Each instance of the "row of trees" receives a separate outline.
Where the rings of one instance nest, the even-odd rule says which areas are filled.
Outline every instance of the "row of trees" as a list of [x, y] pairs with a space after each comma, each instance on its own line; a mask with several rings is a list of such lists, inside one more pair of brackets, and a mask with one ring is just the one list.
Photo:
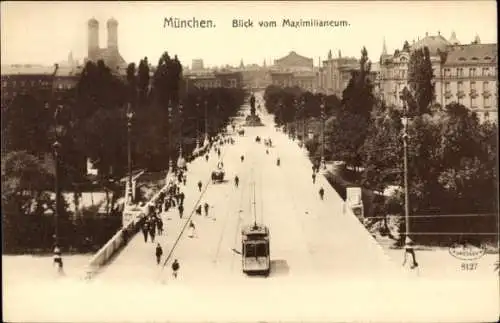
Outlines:
[[[373, 95], [373, 86], [370, 76], [370, 65], [367, 52], [363, 47], [358, 71], [353, 72], [350, 82], [343, 92], [340, 104], [328, 115], [325, 123], [326, 159], [341, 160], [353, 168], [363, 170], [358, 172], [359, 184], [371, 190], [381, 192], [390, 185], [403, 186], [403, 161], [402, 120], [403, 114], [410, 117], [408, 126], [409, 140], [409, 181], [411, 214], [497, 213], [497, 138], [498, 128], [496, 123], [481, 123], [476, 114], [465, 107], [454, 103], [442, 108], [433, 104], [434, 90], [432, 68], [427, 47], [410, 53], [408, 86], [402, 93], [407, 108], [387, 106]], [[438, 219], [427, 219], [425, 224], [421, 221], [421, 230], [451, 231], [470, 230], [496, 232], [495, 216], [465, 222], [457, 218]], [[275, 102], [285, 102], [284, 109], [290, 112], [284, 121], [294, 121], [292, 100], [311, 95], [298, 90], [267, 88], [266, 105], [270, 112], [277, 113]], [[377, 205], [375, 215], [403, 214], [404, 195], [400, 192], [381, 205]], [[306, 144], [312, 155], [317, 158], [318, 136]], [[482, 222], [481, 230], [473, 226], [473, 222]]]
[[[86, 158], [90, 159], [99, 172], [98, 178], [92, 178], [118, 197], [123, 189], [117, 180], [127, 174], [127, 111], [133, 110], [131, 143], [134, 168], [155, 171], [167, 169], [169, 158], [176, 159], [181, 145], [185, 154], [193, 150], [197, 137], [202, 141], [205, 130], [205, 111], [208, 118], [208, 134], [212, 136], [226, 126], [231, 116], [235, 115], [245, 99], [243, 90], [222, 88], [212, 89], [185, 89], [182, 79], [182, 67], [177, 57], [171, 59], [166, 51], [161, 57], [155, 71], [151, 73], [147, 58], [141, 59], [137, 69], [133, 63], [128, 66], [126, 79], [116, 75], [102, 61], [86, 63], [75, 88], [52, 100], [28, 94], [18, 95], [2, 113], [2, 187], [8, 188], [2, 192], [2, 214], [12, 216], [3, 220], [14, 224], [16, 215], [42, 215], [47, 208], [53, 208], [53, 202], [46, 192], [54, 190], [54, 171], [53, 144], [56, 139], [56, 129], [64, 129], [59, 135], [60, 184], [63, 190], [77, 192], [88, 179], [86, 172]], [[67, 211], [61, 210], [63, 215], [68, 215]], [[55, 118], [56, 107], [59, 112]]]

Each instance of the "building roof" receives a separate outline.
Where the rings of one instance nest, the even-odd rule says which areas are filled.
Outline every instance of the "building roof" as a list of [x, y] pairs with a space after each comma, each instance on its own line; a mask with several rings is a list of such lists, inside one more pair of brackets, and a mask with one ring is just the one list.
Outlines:
[[425, 47], [428, 47], [431, 56], [439, 55], [438, 54], [438, 50], [442, 52], [446, 50], [447, 46], [448, 46], [452, 44], [442, 36], [440, 34], [436, 36], [431, 36], [425, 35], [427, 36], [423, 38], [412, 45], [410, 46], [411, 50], [414, 50]]
[[312, 65], [313, 63], [313, 59], [302, 56], [298, 54], [294, 51], [292, 51], [287, 55], [279, 59], [275, 60], [275, 64], [285, 63], [288, 64], [299, 65], [303, 64]]
[[[11, 65], [1, 65], [1, 75], [44, 75], [51, 76], [54, 72], [54, 66], [41, 65], [19, 64], [15, 64]], [[59, 65], [56, 76], [70, 76], [77, 75], [81, 72], [82, 68], [81, 66], [63, 66]]]
[[52, 75], [54, 71], [54, 66], [37, 65], [25, 64], [15, 64], [11, 65], [1, 65], [1, 75]]
[[467, 45], [463, 45], [449, 46], [445, 65], [463, 64], [467, 63], [476, 64], [497, 64], [497, 44], [469, 44]]
[[107, 25], [118, 25], [118, 21], [116, 19], [112, 18], [110, 18], [109, 20], [108, 18]]

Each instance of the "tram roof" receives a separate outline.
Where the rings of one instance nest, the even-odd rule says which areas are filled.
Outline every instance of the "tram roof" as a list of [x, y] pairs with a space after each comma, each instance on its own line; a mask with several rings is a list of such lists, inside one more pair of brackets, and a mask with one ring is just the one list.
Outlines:
[[248, 235], [257, 234], [267, 235], [269, 234], [269, 230], [266, 226], [260, 225], [250, 225], [245, 227], [244, 227], [242, 231], [243, 233]]

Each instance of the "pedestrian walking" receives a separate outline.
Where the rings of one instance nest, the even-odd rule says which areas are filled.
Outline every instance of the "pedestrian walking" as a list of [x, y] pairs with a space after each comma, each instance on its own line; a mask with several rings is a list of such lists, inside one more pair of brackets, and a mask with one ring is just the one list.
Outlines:
[[198, 188], [201, 193], [202, 183], [200, 180], [197, 185], [198, 185]]
[[172, 264], [171, 269], [172, 267], [172, 274], [175, 279], [177, 278], [178, 274], [178, 270], [180, 269], [180, 265], [177, 259], [176, 258]]
[[184, 173], [183, 182], [184, 186], [186, 186], [187, 179], [187, 175], [185, 174]]
[[207, 153], [205, 156], [206, 162], [208, 162], [209, 158], [209, 154]]
[[162, 254], [163, 256], [163, 251], [161, 246], [159, 242], [156, 247], [156, 253], [155, 253], [156, 255], [157, 265], [159, 265], [161, 260]]
[[62, 258], [61, 251], [58, 245], [55, 245], [53, 253], [54, 253], [53, 264], [57, 266], [58, 273], [63, 273], [63, 263]]
[[153, 244], [155, 241], [156, 231], [156, 227], [153, 221], [154, 220], [150, 220], [149, 231], [150, 237]]
[[157, 217], [156, 223], [157, 225], [158, 235], [160, 235], [160, 237], [163, 233], [163, 222], [161, 218], [162, 217]]
[[205, 216], [208, 216], [209, 206], [210, 205], [206, 202], [205, 201], [204, 206]]
[[191, 219], [189, 226], [189, 228], [190, 232], [189, 237], [192, 238], [196, 236], [195, 231], [195, 225], [193, 221]]
[[316, 177], [316, 173], [313, 172], [312, 177], [312, 181], [314, 185], [315, 183]]
[[324, 198], [324, 189], [321, 187], [319, 191], [319, 195], [321, 200], [325, 199]]
[[197, 214], [201, 216], [202, 214], [202, 206], [200, 205], [199, 204], [195, 211]]
[[142, 226], [142, 230], [144, 237], [144, 241], [147, 242], [149, 229], [148, 225], [149, 225], [148, 221], [149, 220], [145, 219], [143, 224]]
[[410, 269], [414, 269], [418, 267], [418, 263], [416, 262], [416, 258], [414, 250], [414, 244], [412, 240], [408, 237], [406, 237], [405, 246], [404, 260], [402, 266], [406, 266], [405, 265], [407, 261], [407, 257], [409, 254], [412, 258], [412, 262], [410, 266]]
[[235, 181], [235, 186], [238, 187], [239, 183], [239, 178], [236, 174], [234, 181]]
[[185, 194], [182, 192], [180, 192], [179, 195], [180, 205], [183, 205], [183, 203], [185, 199]]
[[244, 156], [242, 155], [240, 157], [242, 163], [244, 160]]
[[180, 218], [182, 219], [183, 215], [184, 208], [183, 205], [179, 205], [178, 208]]

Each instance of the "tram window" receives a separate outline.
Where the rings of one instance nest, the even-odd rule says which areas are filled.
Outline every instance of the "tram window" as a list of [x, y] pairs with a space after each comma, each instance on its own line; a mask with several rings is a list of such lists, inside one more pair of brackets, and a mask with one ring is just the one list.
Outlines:
[[267, 250], [266, 244], [260, 243], [258, 244], [247, 244], [245, 250], [245, 256], [248, 257], [266, 257], [268, 253]]

